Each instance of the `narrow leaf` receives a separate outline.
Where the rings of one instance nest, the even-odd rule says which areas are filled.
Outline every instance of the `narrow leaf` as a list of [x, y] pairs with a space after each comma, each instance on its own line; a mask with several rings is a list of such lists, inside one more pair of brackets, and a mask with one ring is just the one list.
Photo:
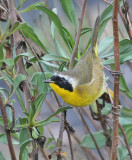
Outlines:
[[72, 109], [72, 107], [62, 107], [60, 108], [56, 111], [56, 112], [51, 115], [46, 119], [38, 122], [36, 122], [35, 126], [39, 124], [37, 123], [41, 124], [39, 123], [47, 123], [48, 122], [49, 124], [49, 120], [55, 116], [55, 115], [60, 114], [58, 113], [65, 111], [63, 110]]
[[1, 151], [0, 152], [0, 160], [6, 160]]
[[[93, 133], [93, 135], [99, 147], [102, 147], [106, 145], [106, 137], [105, 137], [103, 132], [101, 131], [99, 132], [97, 132]], [[89, 134], [85, 136], [84, 137], [81, 142], [81, 146], [84, 147], [92, 149], [96, 149], [96, 147], [90, 135]]]
[[34, 123], [35, 128], [36, 127], [41, 126], [45, 126], [53, 122], [60, 122], [59, 118], [53, 117], [47, 120], [38, 121]]
[[25, 149], [30, 142], [32, 142], [32, 139], [30, 139], [24, 142], [20, 145], [20, 151], [19, 158], [20, 160], [24, 160], [23, 155], [23, 154], [25, 150]]
[[76, 30], [76, 21], [74, 7], [72, 1], [73, 0], [60, 0], [60, 2], [64, 11], [70, 20], [74, 25], [75, 27], [75, 32]]

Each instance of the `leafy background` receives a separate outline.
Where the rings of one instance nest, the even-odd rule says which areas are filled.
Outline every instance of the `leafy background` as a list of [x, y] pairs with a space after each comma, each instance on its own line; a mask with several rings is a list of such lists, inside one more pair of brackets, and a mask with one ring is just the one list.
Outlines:
[[[57, 148], [53, 138], [58, 139], [59, 121], [57, 117], [53, 117], [63, 110], [63, 108], [59, 110], [53, 93], [49, 93], [50, 89], [47, 84], [42, 83], [44, 79], [48, 78], [57, 70], [61, 71], [64, 70], [68, 70], [70, 58], [73, 50], [78, 23], [78, 17], [80, 17], [81, 5], [83, 4], [79, 1], [73, 1], [69, 0], [65, 1], [61, 1], [47, 0], [47, 5], [49, 9], [46, 8], [43, 2], [34, 1], [35, 3], [28, 1], [24, 1], [20, 0], [16, 5], [20, 14], [25, 22], [15, 24], [9, 29], [10, 20], [6, 23], [1, 23], [1, 38], [0, 51], [4, 54], [0, 54], [0, 66], [2, 66], [4, 61], [6, 65], [6, 69], [0, 71], [1, 76], [0, 85], [0, 93], [2, 94], [4, 101], [7, 101], [15, 107], [16, 119], [18, 118], [17, 127], [21, 127], [21, 132], [12, 134], [14, 138], [13, 145], [19, 151], [16, 152], [17, 156], [26, 160], [28, 151], [28, 145], [32, 140], [27, 137], [27, 131], [26, 127], [30, 125], [34, 125], [32, 134], [34, 138], [40, 136], [34, 127], [39, 126], [41, 135], [45, 135], [47, 139], [45, 146], [46, 151], [49, 154]], [[82, 29], [78, 52], [75, 60], [75, 64], [86, 51], [90, 44], [93, 24], [99, 12], [101, 16], [101, 24], [99, 34], [99, 55], [103, 60], [103, 65], [109, 65], [112, 70], [114, 66], [113, 51], [113, 47], [112, 26], [111, 22], [112, 14], [112, 7], [102, 1], [93, 3], [88, 0]], [[120, 26], [120, 48], [121, 70], [123, 73], [120, 79], [121, 82], [120, 87], [120, 102], [123, 107], [121, 110], [121, 114], [119, 118], [120, 122], [124, 129], [130, 146], [132, 143], [132, 131], [131, 127], [132, 121], [131, 98], [132, 100], [131, 70], [132, 46], [121, 20], [119, 18]], [[67, 115], [67, 119], [76, 131], [72, 137], [75, 159], [86, 159], [85, 148], [81, 148], [77, 140], [81, 141], [81, 146], [90, 149], [94, 149], [96, 148], [89, 134], [88, 135], [76, 108], [70, 109], [68, 109]], [[31, 43], [40, 57], [40, 61], [45, 73], [43, 74], [39, 68], [36, 59], [29, 48], [19, 56], [15, 57], [15, 50], [13, 53], [13, 58], [9, 59], [5, 58], [5, 51], [4, 46], [7, 42], [7, 39], [11, 34], [21, 29], [25, 37], [29, 39], [29, 43]], [[24, 75], [18, 74], [14, 71], [15, 65], [20, 57], [28, 57], [28, 62], [33, 64], [33, 66], [26, 69], [31, 87], [30, 91], [35, 100], [31, 107], [29, 116], [25, 116], [26, 109], [25, 108], [22, 93], [18, 87], [21, 82], [27, 78]], [[109, 158], [109, 150], [106, 146], [106, 140], [101, 127], [100, 122], [93, 120], [90, 113], [89, 107], [87, 107], [82, 109], [83, 115], [89, 126], [90, 127], [103, 155]], [[0, 116], [1, 131], [0, 138], [0, 142], [1, 158], [3, 154], [6, 159], [10, 159], [9, 158], [5, 149], [7, 141], [4, 133], [3, 132], [3, 122]], [[124, 159], [128, 157], [127, 149], [119, 142], [118, 153], [118, 159]], [[67, 159], [69, 159], [70, 155], [66, 133], [64, 133], [64, 144], [63, 151], [68, 153]], [[110, 78], [108, 79], [109, 87], [113, 89], [113, 78], [109, 72], [105, 70], [106, 76]], [[111, 114], [111, 107], [108, 103], [105, 108], [101, 113], [105, 115]], [[9, 122], [11, 123], [12, 119], [11, 114], [11, 109], [7, 108]], [[37, 122], [35, 121], [36, 117], [39, 112], [40, 112]], [[25, 117], [29, 120], [28, 125], [25, 121]], [[97, 152], [93, 150], [94, 153], [98, 156]], [[61, 104], [62, 100], [58, 97]], [[27, 62], [25, 58], [25, 66]], [[20, 146], [20, 153], [18, 147], [18, 146]], [[8, 85], [4, 82], [8, 82]]]

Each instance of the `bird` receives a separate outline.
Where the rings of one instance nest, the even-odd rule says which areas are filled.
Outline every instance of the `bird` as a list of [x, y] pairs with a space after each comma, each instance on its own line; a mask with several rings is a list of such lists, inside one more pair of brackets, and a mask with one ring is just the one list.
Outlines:
[[98, 50], [97, 41], [100, 24], [100, 17], [99, 15], [96, 19], [95, 23], [92, 37], [91, 44], [89, 48], [85, 54], [78, 62], [74, 68], [72, 70], [59, 72], [58, 71], [53, 74], [50, 79], [44, 81], [45, 83], [49, 83], [50, 87], [68, 104], [72, 106], [78, 107], [82, 107], [87, 106], [91, 104], [97, 100], [101, 95], [106, 92], [106, 88], [105, 75], [103, 70], [103, 66], [102, 61], [99, 57], [98, 54]]

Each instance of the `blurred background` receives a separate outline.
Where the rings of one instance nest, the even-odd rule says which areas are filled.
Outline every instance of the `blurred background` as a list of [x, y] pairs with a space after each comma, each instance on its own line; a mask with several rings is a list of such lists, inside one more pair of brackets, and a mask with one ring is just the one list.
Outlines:
[[[21, 15], [24, 21], [28, 23], [29, 25], [33, 26], [35, 31], [39, 38], [47, 48], [51, 52], [55, 53], [56, 51], [53, 40], [51, 37], [51, 22], [47, 15], [42, 12], [38, 10], [34, 10], [27, 13], [22, 13]], [[75, 158], [75, 160], [87, 160], [88, 158], [85, 152], [89, 152], [89, 154], [94, 154], [100, 159], [97, 152], [94, 149], [92, 153], [89, 149], [82, 149], [79, 144], [82, 139], [87, 132], [85, 126], [84, 126], [76, 108], [72, 107], [74, 108], [67, 111], [67, 119], [71, 126], [75, 129], [75, 133], [72, 137], [73, 147]], [[101, 14], [108, 5], [107, 3], [102, 0], [87, 0], [87, 4], [83, 24], [83, 28], [88, 27], [93, 28], [95, 20], [98, 14], [102, 15]], [[61, 21], [64, 27], [70, 32], [75, 40], [75, 27], [67, 17], [64, 12], [59, 0], [39, 0], [40, 2], [44, 2], [49, 9], [53, 11], [56, 7], [57, 14]], [[43, 105], [42, 110], [38, 118], [39, 119], [44, 119], [51, 114], [57, 110], [58, 106], [55, 102], [55, 98], [53, 93], [50, 93], [46, 98], [45, 102]], [[84, 107], [86, 108], [80, 109], [83, 114], [85, 112], [84, 117], [88, 124], [92, 132], [101, 130], [100, 122], [93, 120], [88, 107]], [[131, 61], [121, 64], [121, 71], [128, 85], [132, 90], [132, 80], [131, 82], [132, 76], [131, 72], [132, 70], [132, 65]], [[60, 124], [58, 123], [52, 123], [44, 128], [44, 135], [48, 138], [52, 136], [57, 140], [59, 132]], [[78, 27], [78, 19], [80, 16], [83, 0], [73, 0], [77, 25]], [[100, 39], [100, 43], [104, 38], [109, 36], [113, 36], [112, 27], [112, 21], [109, 21]], [[68, 157], [66, 159], [70, 160], [69, 145], [66, 133], [64, 131], [63, 151], [68, 153]], [[11, 98], [16, 100], [15, 106], [15, 115], [17, 119], [19, 115], [24, 116], [18, 102], [14, 94]], [[131, 108], [132, 101], [127, 97], [124, 94], [120, 93], [121, 100], [123, 105]], [[9, 154], [8, 156], [8, 147], [6, 144], [0, 143], [0, 150], [3, 154], [7, 160], [11, 159]], [[80, 46], [81, 46], [80, 51], [83, 51], [87, 44], [90, 34], [89, 32], [83, 36]], [[120, 35], [120, 39], [125, 38], [129, 38], [122, 22], [119, 17], [119, 27], [123, 36]], [[107, 153], [110, 152], [109, 147], [102, 147], [101, 150], [106, 160], [110, 160]], [[38, 0], [29, 0], [25, 2], [21, 9], [22, 10], [32, 4], [38, 1]], [[110, 73], [105, 70], [106, 76], [110, 77], [109, 81], [109, 85], [112, 90], [113, 88], [113, 78]], [[130, 8], [129, 10], [130, 18], [132, 18], [132, 0], [127, 0]], [[4, 81], [0, 81], [0, 87], [3, 88], [9, 88]], [[19, 153], [19, 149], [17, 145], [15, 145], [15, 150], [18, 158]], [[35, 72], [29, 68], [28, 73], [32, 75]], [[63, 41], [58, 40], [61, 46], [65, 46]], [[39, 160], [44, 159], [40, 151]], [[69, 50], [65, 47], [63, 48], [68, 55]], [[2, 127], [1, 127], [0, 133], [4, 132]], [[61, 97], [58, 97], [61, 103], [62, 103]], [[16, 7], [18, 4], [18, 0], [16, 0]], [[48, 153], [50, 154], [52, 150], [49, 150]], [[111, 0], [108, 2], [111, 3]], [[89, 159], [93, 159], [89, 157]]]

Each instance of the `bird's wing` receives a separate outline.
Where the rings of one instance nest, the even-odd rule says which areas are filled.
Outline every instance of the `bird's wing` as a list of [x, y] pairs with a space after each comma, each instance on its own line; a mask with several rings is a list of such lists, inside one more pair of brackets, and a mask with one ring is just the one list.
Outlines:
[[80, 76], [82, 77], [78, 79], [80, 79], [79, 84], [90, 83], [93, 79], [94, 69], [93, 71], [95, 61], [96, 61], [97, 58], [98, 60], [98, 55], [97, 40], [99, 30], [100, 22], [100, 17], [99, 15], [96, 19], [96, 21], [94, 27], [93, 34], [91, 42], [91, 46], [90, 47], [86, 53], [82, 58], [77, 64], [74, 69], [74, 70], [78, 76]]
[[91, 49], [89, 50], [89, 54], [86, 55], [84, 59], [83, 57], [77, 64], [73, 70], [74, 72], [77, 76], [79, 80], [79, 82], [78, 82], [80, 85], [86, 83], [91, 82], [93, 77], [93, 67], [94, 65], [92, 52], [90, 51]]

